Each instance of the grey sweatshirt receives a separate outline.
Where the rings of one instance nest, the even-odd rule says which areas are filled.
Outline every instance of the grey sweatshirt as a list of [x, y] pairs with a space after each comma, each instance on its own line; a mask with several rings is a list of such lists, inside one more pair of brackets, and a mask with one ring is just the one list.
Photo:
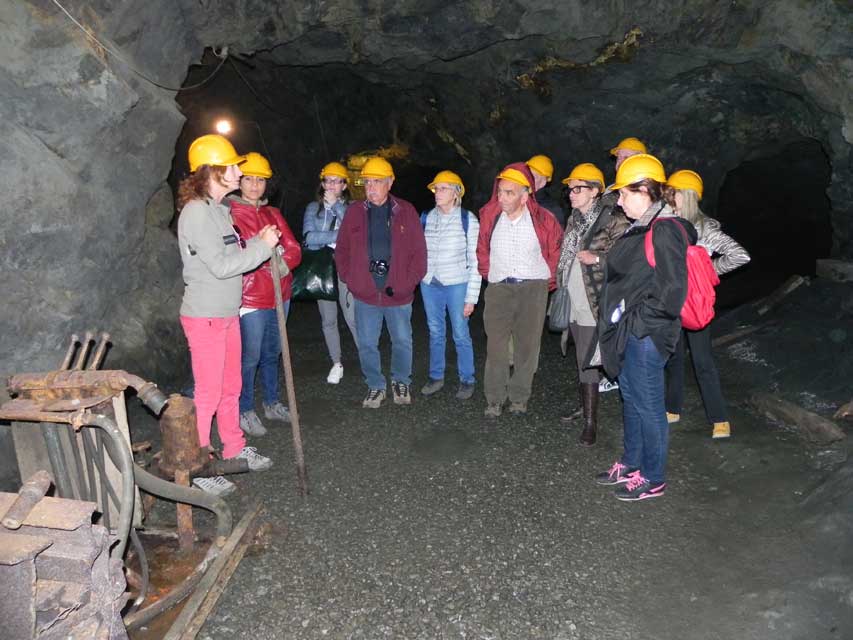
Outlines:
[[[230, 317], [238, 315], [242, 294], [242, 273], [249, 271], [270, 258], [272, 251], [259, 237], [248, 239], [240, 238], [232, 224], [229, 206], [208, 199], [191, 201], [181, 211], [178, 222], [178, 239], [183, 265], [183, 277], [185, 288], [180, 314], [189, 317]], [[246, 247], [242, 249], [240, 240], [245, 240]]]

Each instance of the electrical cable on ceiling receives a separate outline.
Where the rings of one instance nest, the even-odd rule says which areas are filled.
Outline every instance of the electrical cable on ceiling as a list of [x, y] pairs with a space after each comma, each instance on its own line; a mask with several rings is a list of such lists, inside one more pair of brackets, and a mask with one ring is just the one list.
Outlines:
[[278, 114], [278, 110], [262, 99], [260, 95], [251, 84], [246, 77], [242, 74], [232, 58], [230, 61], [234, 70], [240, 78], [249, 89], [259, 103], [274, 113]]
[[107, 45], [96, 37], [93, 33], [73, 17], [69, 11], [57, 0], [51, 0], [73, 23], [104, 50], [116, 58], [133, 72], [148, 82], [157, 87], [165, 90], [177, 92], [191, 90], [201, 87], [214, 77], [228, 58], [228, 47], [222, 47], [218, 52], [214, 49], [214, 54], [221, 60], [212, 73], [200, 82], [193, 85], [177, 88], [161, 84], [138, 69], [126, 59], [115, 49]]

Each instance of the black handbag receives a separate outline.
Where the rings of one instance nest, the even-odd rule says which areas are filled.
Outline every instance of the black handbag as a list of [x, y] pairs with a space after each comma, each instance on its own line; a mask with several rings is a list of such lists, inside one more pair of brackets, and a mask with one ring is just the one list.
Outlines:
[[552, 294], [550, 304], [548, 326], [550, 331], [557, 332], [561, 332], [569, 329], [570, 307], [570, 299], [568, 287], [558, 287]]
[[334, 250], [330, 247], [323, 247], [316, 250], [302, 248], [302, 260], [298, 267], [293, 271], [292, 300], [325, 300], [336, 301], [338, 297], [337, 277], [334, 259]]

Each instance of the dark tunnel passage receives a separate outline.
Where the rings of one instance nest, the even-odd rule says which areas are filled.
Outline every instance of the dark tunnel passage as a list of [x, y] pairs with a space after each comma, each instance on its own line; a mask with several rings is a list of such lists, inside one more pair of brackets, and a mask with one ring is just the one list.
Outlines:
[[818, 141], [806, 140], [789, 144], [773, 152], [759, 153], [727, 173], [721, 186], [717, 202], [717, 216], [727, 232], [735, 238], [750, 252], [752, 260], [746, 267], [728, 276], [719, 287], [719, 302], [722, 307], [729, 307], [765, 296], [790, 275], [814, 276], [816, 259], [829, 258], [832, 245], [831, 204], [826, 194], [832, 171], [827, 155]]

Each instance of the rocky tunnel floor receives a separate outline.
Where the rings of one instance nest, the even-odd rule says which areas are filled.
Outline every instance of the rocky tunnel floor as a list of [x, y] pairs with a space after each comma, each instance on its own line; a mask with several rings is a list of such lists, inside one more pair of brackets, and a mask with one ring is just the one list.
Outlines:
[[[621, 406], [617, 391], [601, 395], [599, 444], [587, 450], [575, 442], [581, 426], [561, 426], [559, 416], [576, 398], [571, 362], [559, 354], [559, 336], [546, 334], [527, 416], [486, 420], [481, 389], [468, 403], [455, 400], [455, 376], [437, 396], [426, 399], [417, 392], [426, 379], [427, 349], [422, 310], [415, 307], [414, 404], [402, 408], [387, 402], [377, 411], [361, 409], [364, 390], [353, 347], [345, 351], [345, 377], [339, 386], [325, 384], [328, 363], [314, 305], [296, 305], [289, 326], [311, 495], [297, 497], [290, 428], [278, 426], [250, 442], [276, 461], [273, 470], [234, 478], [240, 491], [228, 498], [238, 516], [256, 496], [263, 500], [268, 529], [263, 542], [247, 554], [198, 637], [206, 640], [288, 638], [521, 638], [588, 639], [847, 638], [853, 633], [853, 581], [845, 537], [828, 535], [822, 520], [808, 520], [802, 501], [847, 456], [847, 444], [823, 449], [806, 446], [796, 434], [750, 412], [744, 400], [749, 390], [766, 382], [736, 348], [717, 351], [734, 432], [730, 441], [712, 441], [695, 384], [689, 378], [687, 402], [681, 422], [671, 427], [668, 491], [664, 499], [623, 504], [591, 479], [621, 454]], [[484, 360], [484, 339], [479, 310], [472, 323], [480, 373]], [[449, 370], [454, 372], [453, 351], [449, 349]]]

